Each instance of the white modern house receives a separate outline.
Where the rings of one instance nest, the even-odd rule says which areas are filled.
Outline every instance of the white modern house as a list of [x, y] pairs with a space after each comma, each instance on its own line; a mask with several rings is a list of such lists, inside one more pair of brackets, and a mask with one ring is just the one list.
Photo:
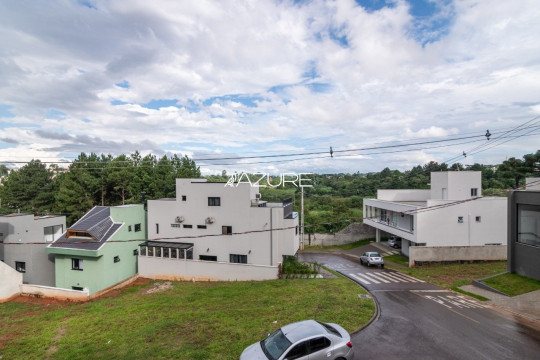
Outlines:
[[23, 283], [30, 284], [50, 286], [54, 286], [55, 282], [55, 268], [54, 257], [47, 254], [46, 247], [61, 236], [66, 227], [66, 220], [65, 216], [54, 216], [50, 215], [42, 216], [35, 216], [32, 214], [26, 214], [16, 213], [7, 215], [0, 216], [0, 260], [23, 275]]
[[402, 252], [409, 257], [411, 266], [417, 261], [493, 260], [506, 259], [507, 209], [507, 197], [482, 197], [481, 172], [475, 171], [448, 171], [446, 172], [431, 172], [430, 190], [378, 190], [376, 199], [364, 199], [363, 207], [364, 223], [376, 228], [376, 240], [380, 241], [382, 231], [402, 238]]
[[280, 203], [269, 203], [261, 199], [257, 188], [245, 183], [236, 184], [210, 183], [203, 179], [176, 179], [176, 198], [153, 200], [148, 200], [148, 241], [139, 247], [139, 275], [143, 277], [184, 280], [261, 280], [278, 278], [279, 268], [284, 256], [295, 255], [299, 248], [298, 223], [297, 213], [293, 212], [291, 200]]

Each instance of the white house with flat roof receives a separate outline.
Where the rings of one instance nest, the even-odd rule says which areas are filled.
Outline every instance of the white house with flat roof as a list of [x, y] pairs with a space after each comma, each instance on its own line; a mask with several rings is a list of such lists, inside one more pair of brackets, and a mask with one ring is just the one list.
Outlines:
[[261, 199], [257, 188], [245, 183], [236, 184], [210, 183], [203, 179], [176, 179], [176, 198], [153, 200], [148, 200], [148, 241], [140, 246], [139, 255], [139, 274], [144, 277], [189, 280], [260, 280], [278, 278], [278, 267], [282, 262], [284, 256], [296, 254], [299, 248], [298, 223], [297, 213], [292, 211], [292, 199], [281, 203], [269, 203]]
[[[364, 223], [375, 228], [378, 242], [382, 231], [402, 238], [402, 252], [409, 257], [411, 247], [440, 248], [444, 247], [448, 249], [435, 251], [441, 256], [435, 256], [433, 261], [464, 260], [494, 260], [503, 256], [507, 248], [494, 250], [493, 245], [505, 246], [507, 227], [507, 197], [482, 197], [481, 172], [475, 171], [431, 172], [430, 190], [378, 190], [376, 199], [364, 199], [363, 207]], [[411, 263], [416, 259], [410, 259]]]

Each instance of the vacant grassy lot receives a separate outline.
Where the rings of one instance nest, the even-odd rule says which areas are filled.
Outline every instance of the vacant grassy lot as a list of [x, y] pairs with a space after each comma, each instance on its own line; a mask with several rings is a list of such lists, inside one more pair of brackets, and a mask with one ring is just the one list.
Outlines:
[[[507, 261], [488, 262], [455, 264], [438, 264], [408, 268], [400, 267], [395, 269], [418, 278], [425, 280], [445, 288], [456, 289], [460, 286], [471, 284], [473, 279], [478, 279], [497, 274], [507, 270]], [[403, 266], [408, 266], [408, 258], [402, 255], [392, 255], [384, 258], [387, 262], [386, 267], [392, 268], [392, 265], [388, 263], [390, 261]]]
[[540, 289], [540, 281], [522, 276], [517, 274], [513, 274], [507, 273], [483, 281], [488, 285], [502, 292], [511, 296], [515, 296]]
[[265, 337], [267, 333], [287, 323], [309, 318], [338, 323], [350, 331], [357, 329], [371, 318], [374, 311], [373, 301], [360, 299], [357, 294], [366, 292], [351, 281], [340, 277], [335, 279], [305, 279], [256, 282], [217, 282], [200, 283], [178, 282], [150, 282], [131, 286], [106, 297], [85, 303], [15, 302], [0, 304], [0, 359], [237, 359], [244, 347]]

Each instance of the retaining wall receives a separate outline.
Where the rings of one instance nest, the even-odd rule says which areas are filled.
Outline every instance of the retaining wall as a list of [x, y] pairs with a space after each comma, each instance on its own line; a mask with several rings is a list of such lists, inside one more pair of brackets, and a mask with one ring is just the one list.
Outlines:
[[486, 261], [507, 260], [507, 245], [488, 245], [486, 246], [464, 246], [436, 247], [414, 246], [409, 247], [409, 266], [413, 267], [418, 263], [426, 262], [467, 261]]

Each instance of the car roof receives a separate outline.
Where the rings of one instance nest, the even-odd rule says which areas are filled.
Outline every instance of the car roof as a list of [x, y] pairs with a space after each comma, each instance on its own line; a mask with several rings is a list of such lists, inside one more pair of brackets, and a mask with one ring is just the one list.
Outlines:
[[289, 340], [294, 343], [302, 339], [308, 338], [313, 336], [327, 334], [327, 332], [321, 324], [314, 320], [305, 320], [302, 321], [286, 325], [281, 328], [282, 331]]

